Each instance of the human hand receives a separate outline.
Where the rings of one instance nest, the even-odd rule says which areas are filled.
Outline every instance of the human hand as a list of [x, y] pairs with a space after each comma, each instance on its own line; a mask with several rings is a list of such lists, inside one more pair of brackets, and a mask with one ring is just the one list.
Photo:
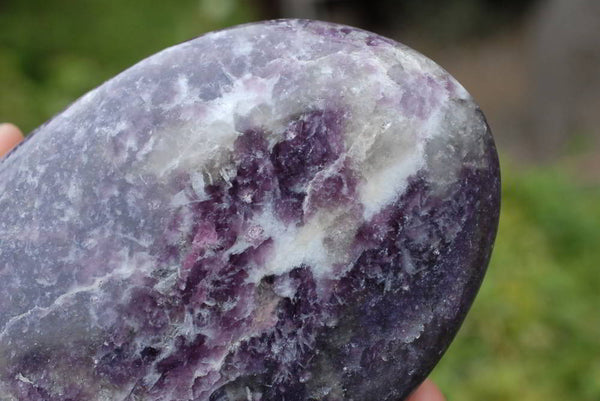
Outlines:
[[437, 387], [431, 380], [427, 379], [415, 391], [406, 401], [446, 401], [446, 399], [441, 392]]
[[4, 156], [20, 142], [23, 140], [23, 136], [20, 130], [15, 125], [8, 123], [0, 124], [0, 157]]

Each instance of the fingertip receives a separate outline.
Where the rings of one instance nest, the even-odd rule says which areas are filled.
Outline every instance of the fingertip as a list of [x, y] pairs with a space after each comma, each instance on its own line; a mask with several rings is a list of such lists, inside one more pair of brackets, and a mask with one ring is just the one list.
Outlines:
[[7, 153], [23, 140], [23, 135], [18, 127], [13, 124], [9, 123], [2, 123], [0, 126], [0, 157], [4, 156]]
[[408, 401], [445, 401], [446, 399], [438, 388], [431, 380], [428, 379], [423, 382], [407, 400]]

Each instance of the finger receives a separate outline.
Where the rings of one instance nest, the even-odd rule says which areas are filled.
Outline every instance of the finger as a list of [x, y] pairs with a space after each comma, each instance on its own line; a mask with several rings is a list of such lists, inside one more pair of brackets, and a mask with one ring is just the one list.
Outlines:
[[406, 400], [408, 401], [445, 401], [445, 398], [442, 394], [438, 388], [431, 380], [427, 379], [426, 381], [422, 383], [420, 387]]
[[23, 136], [20, 130], [15, 125], [8, 123], [0, 124], [0, 157], [4, 156], [7, 153], [23, 140]]

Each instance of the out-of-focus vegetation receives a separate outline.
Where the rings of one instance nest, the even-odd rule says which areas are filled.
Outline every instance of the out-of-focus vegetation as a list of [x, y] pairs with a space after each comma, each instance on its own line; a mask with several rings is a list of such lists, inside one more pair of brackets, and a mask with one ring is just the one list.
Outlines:
[[[432, 375], [452, 401], [486, 400], [561, 401], [567, 399], [590, 401], [600, 400], [600, 188], [577, 181], [562, 168], [556, 166], [524, 171], [516, 167], [504, 169], [501, 225], [489, 272], [474, 306], [456, 340]], [[0, 121], [11, 121], [30, 131], [88, 90], [152, 53], [207, 31], [260, 18], [251, 1], [241, 0], [10, 0], [4, 0], [0, 5]]]
[[241, 0], [75, 0], [5, 0], [0, 2], [0, 121], [11, 121], [28, 132], [58, 112], [84, 93], [138, 61], [164, 48], [195, 37], [205, 32], [248, 21], [254, 18], [249, 2]]
[[590, 187], [576, 181], [561, 169], [553, 167], [518, 173], [516, 169], [504, 168], [503, 199], [500, 227], [492, 260], [484, 283], [473, 307], [456, 339], [434, 372], [433, 377], [452, 400], [461, 401], [479, 400], [496, 401], [516, 400], [531, 401], [573, 400], [600, 400], [600, 187]]

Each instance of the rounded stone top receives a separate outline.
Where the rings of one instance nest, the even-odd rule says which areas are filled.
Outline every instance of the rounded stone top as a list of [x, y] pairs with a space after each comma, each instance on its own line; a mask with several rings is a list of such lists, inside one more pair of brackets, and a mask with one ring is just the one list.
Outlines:
[[376, 34], [341, 25], [307, 20], [279, 20], [249, 24], [211, 33], [153, 55], [93, 90], [37, 130], [18, 148], [0, 162], [0, 399], [11, 401], [117, 400], [272, 401], [379, 401], [403, 399], [428, 374], [454, 336], [476, 293], [488, 263], [498, 222], [500, 181], [497, 153], [485, 118], [465, 89], [441, 67], [412, 49]]

